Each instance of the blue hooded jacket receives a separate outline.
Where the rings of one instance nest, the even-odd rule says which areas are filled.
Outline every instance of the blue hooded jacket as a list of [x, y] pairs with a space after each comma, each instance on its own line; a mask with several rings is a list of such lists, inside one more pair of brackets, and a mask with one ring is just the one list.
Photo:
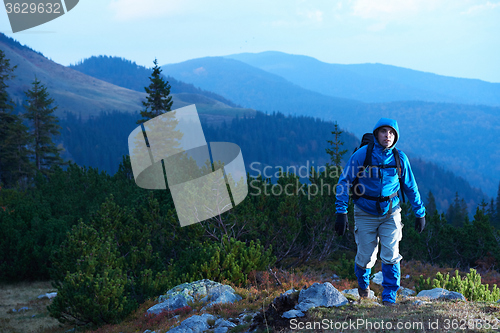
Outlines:
[[[375, 126], [373, 131], [375, 142], [372, 157], [372, 165], [396, 165], [393, 154], [393, 150], [400, 136], [398, 124], [395, 120], [386, 118], [381, 118]], [[364, 176], [358, 179], [364, 190], [364, 194], [375, 197], [384, 196], [389, 196], [399, 190], [400, 184], [396, 168], [373, 168], [370, 176], [367, 169]], [[336, 213], [347, 213], [348, 202], [349, 198], [349, 190], [359, 171], [363, 166], [367, 150], [367, 144], [356, 151], [350, 158], [340, 177], [336, 190]], [[425, 216], [425, 208], [421, 199], [415, 179], [411, 169], [410, 163], [408, 158], [402, 151], [398, 150], [400, 157], [402, 170], [403, 190], [406, 196], [411, 204], [416, 217], [421, 217]], [[379, 216], [387, 214], [392, 200], [392, 207], [398, 206], [400, 200], [398, 195], [391, 199], [380, 203], [382, 214], [377, 213], [376, 201], [367, 199], [361, 197], [354, 201], [357, 206], [364, 211], [370, 214]], [[389, 147], [385, 148], [378, 142], [376, 132], [377, 129], [384, 126], [388, 126], [394, 129], [396, 133], [393, 145]]]

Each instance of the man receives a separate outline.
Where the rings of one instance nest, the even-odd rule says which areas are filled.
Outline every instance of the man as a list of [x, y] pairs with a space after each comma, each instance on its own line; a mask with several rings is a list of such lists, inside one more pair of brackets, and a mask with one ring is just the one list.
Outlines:
[[[360, 297], [369, 297], [369, 280], [370, 272], [376, 261], [379, 239], [381, 246], [381, 253], [383, 281], [382, 301], [385, 306], [395, 305], [397, 291], [400, 286], [400, 261], [402, 257], [399, 253], [399, 243], [402, 237], [402, 230], [400, 200], [397, 194], [402, 183], [403, 190], [410, 202], [416, 216], [415, 229], [421, 233], [425, 226], [425, 208], [422, 202], [407, 156], [401, 150], [396, 150], [395, 146], [399, 138], [399, 129], [396, 121], [388, 118], [380, 118], [373, 131], [374, 141], [371, 162], [372, 167], [363, 168], [369, 145], [363, 146], [354, 153], [349, 160], [346, 167], [339, 180], [336, 192], [336, 207], [337, 217], [335, 228], [338, 235], [343, 235], [347, 226], [347, 211], [349, 196], [349, 188], [357, 182], [354, 200], [354, 216], [355, 224], [354, 231], [357, 248], [357, 254], [355, 260], [355, 272], [358, 282], [358, 290]], [[398, 177], [395, 154], [399, 154], [401, 169], [401, 183]]]

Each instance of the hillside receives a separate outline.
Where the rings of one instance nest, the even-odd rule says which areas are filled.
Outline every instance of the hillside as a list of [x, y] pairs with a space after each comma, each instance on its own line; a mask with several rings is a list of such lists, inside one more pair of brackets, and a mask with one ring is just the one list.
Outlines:
[[14, 72], [15, 78], [9, 81], [8, 93], [19, 107], [25, 100], [24, 92], [30, 89], [35, 77], [45, 85], [58, 106], [55, 114], [60, 117], [66, 112], [80, 114], [85, 118], [103, 111], [116, 110], [132, 112], [141, 108], [140, 100], [144, 98], [145, 94], [116, 86], [60, 65], [46, 58], [41, 54], [34, 51], [27, 47], [23, 46], [16, 41], [0, 33], [0, 48], [10, 60], [11, 66], [18, 66]]
[[478, 80], [448, 77], [394, 66], [379, 64], [352, 64], [346, 65], [325, 63], [311, 57], [300, 55], [295, 55], [278, 52], [269, 51], [258, 53], [244, 53], [226, 56], [225, 58], [234, 59], [282, 77], [304, 88], [330, 96], [348, 98], [370, 103], [402, 101], [447, 102], [473, 105], [477, 104], [493, 106], [500, 106], [500, 83], [492, 83]]
[[[17, 105], [19, 112], [23, 112], [22, 105], [25, 99], [24, 92], [31, 88], [35, 76], [47, 87], [48, 91], [58, 107], [55, 114], [60, 117], [64, 116], [66, 112], [72, 113], [85, 119], [103, 112], [119, 111], [135, 113], [143, 108], [142, 103], [146, 95], [144, 91], [138, 91], [116, 85], [58, 64], [48, 59], [41, 54], [0, 33], [0, 48], [10, 60], [11, 66], [17, 66], [14, 72], [15, 79], [8, 81], [8, 92], [10, 96]], [[178, 83], [180, 88], [185, 87], [176, 94], [172, 94], [173, 104], [174, 109], [196, 103], [201, 114], [214, 114], [212, 121], [219, 123], [225, 119], [230, 119], [237, 114], [250, 116], [256, 111], [246, 108], [233, 107], [233, 103], [218, 96], [219, 100], [210, 97], [210, 93], [198, 94], [196, 88], [187, 89], [185, 84]], [[144, 73], [146, 83], [151, 73]], [[137, 82], [144, 82], [143, 79]]]
[[235, 60], [218, 57], [204, 57], [206, 58], [195, 59], [176, 64], [163, 65], [162, 68], [165, 73], [185, 82], [191, 83], [203, 89], [210, 90], [227, 98], [244, 107], [248, 107], [265, 112], [271, 112], [275, 111], [290, 114], [304, 115], [324, 118], [325, 114], [335, 115], [340, 112], [347, 112], [362, 103], [348, 99], [331, 97], [302, 88], [281, 77]]
[[[273, 184], [278, 180], [274, 176], [280, 166], [300, 174], [302, 181], [308, 181], [307, 177], [311, 166], [323, 166], [330, 160], [324, 149], [329, 147], [327, 140], [332, 140], [333, 123], [315, 118], [300, 116], [296, 117], [279, 114], [266, 115], [259, 112], [253, 118], [239, 118], [221, 126], [215, 126], [208, 115], [202, 117], [202, 126], [207, 142], [232, 142], [238, 144], [242, 151], [247, 172], [254, 177], [261, 175], [272, 178]], [[123, 155], [128, 154], [127, 137], [136, 126], [135, 122], [138, 116], [133, 114], [114, 113], [97, 116], [85, 122], [73, 117], [61, 118], [62, 132], [62, 139], [65, 143], [70, 157], [79, 165], [91, 166], [112, 174], [116, 172]], [[475, 209], [486, 195], [478, 189], [473, 187], [463, 178], [433, 163], [408, 155], [422, 196], [425, 203], [429, 191], [433, 192], [438, 210], [445, 213], [455, 197], [457, 191], [469, 206], [469, 213], [474, 213]], [[344, 157], [344, 164], [354, 149], [359, 145], [359, 138], [347, 132], [342, 134], [342, 140], [347, 153]]]
[[[144, 88], [150, 84], [149, 77], [151, 74], [152, 70], [143, 66], [139, 66], [134, 62], [119, 57], [97, 56], [93, 56], [83, 60], [74, 65], [70, 65], [69, 68], [73, 69], [85, 74], [115, 85], [140, 92], [144, 92]], [[170, 90], [171, 94], [194, 94], [204, 96], [208, 98], [213, 99], [229, 106], [237, 108], [238, 106], [231, 101], [210, 91], [202, 90], [190, 84], [179, 81], [170, 76], [166, 76], [162, 74], [164, 80], [169, 82], [171, 88]]]

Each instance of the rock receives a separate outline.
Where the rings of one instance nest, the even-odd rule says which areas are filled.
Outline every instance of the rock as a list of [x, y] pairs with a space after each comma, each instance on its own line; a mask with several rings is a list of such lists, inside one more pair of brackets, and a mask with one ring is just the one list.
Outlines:
[[402, 287], [400, 287], [398, 291], [401, 296], [405, 296], [406, 297], [414, 295], [416, 292], [413, 290], [408, 288]]
[[375, 273], [372, 279], [373, 282], [377, 284], [382, 285], [383, 279], [383, 277], [382, 272], [378, 272], [376, 273]]
[[291, 310], [284, 312], [282, 315], [283, 318], [287, 318], [289, 319], [298, 317], [302, 317], [306, 315], [301, 311], [297, 310]]
[[417, 300], [415, 301], [411, 304], [418, 306], [427, 305], [425, 304], [430, 304], [430, 302], [428, 302], [421, 300]]
[[306, 289], [301, 289], [299, 296], [298, 303], [294, 308], [301, 311], [306, 311], [311, 308], [316, 307], [329, 307], [336, 306], [336, 307], [344, 305], [348, 303], [347, 298], [341, 293], [329, 282], [322, 283], [324, 284], [315, 283], [310, 287]]
[[456, 299], [466, 301], [466, 299], [461, 293], [445, 290], [447, 289], [439, 288], [435, 288], [431, 290], [424, 290], [418, 293], [416, 297], [423, 297], [427, 298], [431, 300], [445, 299], [446, 300], [454, 300]]
[[16, 310], [15, 308], [11, 310], [13, 311], [11, 312], [24, 312], [32, 309], [28, 307], [22, 307]]
[[339, 282], [341, 280], [339, 276], [335, 274], [333, 274], [331, 278], [333, 282]]
[[155, 305], [147, 310], [147, 314], [148, 313], [158, 314], [164, 311], [173, 311], [178, 309], [184, 307], [188, 306], [188, 301], [192, 302], [194, 301], [193, 297], [189, 296], [185, 296], [184, 294], [178, 294], [168, 299], [163, 302], [156, 305]]
[[200, 298], [206, 296], [210, 290], [214, 288], [219, 286], [223, 286], [222, 284], [208, 279], [199, 280], [194, 282], [188, 283], [184, 283], [173, 288], [167, 291], [166, 295], [163, 295], [158, 298], [158, 302], [162, 302], [178, 294], [182, 294], [186, 296], [190, 296], [196, 298]]
[[235, 292], [233, 288], [227, 285], [223, 285], [212, 288], [205, 297], [200, 300], [203, 302], [210, 302], [202, 310], [215, 304], [229, 303], [233, 303], [242, 299], [242, 297], [233, 293]]
[[48, 293], [41, 295], [40, 295], [36, 298], [41, 299], [46, 298], [51, 299], [57, 296], [57, 292], [51, 292], [53, 293]]
[[147, 330], [146, 330], [142, 333], [157, 333], [155, 331]]
[[290, 289], [280, 295], [287, 295], [291, 294], [295, 292], [297, 292], [297, 290], [295, 289]]
[[166, 332], [169, 333], [198, 333], [210, 329], [210, 327], [207, 322], [209, 320], [215, 321], [216, 318], [212, 315], [208, 314], [204, 314], [200, 315], [195, 315], [190, 317], [186, 319], [178, 326]]
[[404, 278], [407, 279], [411, 278], [409, 277], [411, 276], [407, 274]]
[[148, 313], [153, 313], [157, 314], [163, 311], [172, 311], [183, 307], [188, 306], [188, 302], [193, 302], [201, 297], [203, 302], [210, 302], [201, 310], [205, 310], [206, 308], [215, 304], [228, 303], [232, 303], [241, 300], [241, 296], [237, 295], [232, 287], [225, 285], [206, 279], [189, 283], [185, 283], [177, 286], [169, 290], [166, 294], [159, 297], [158, 299], [160, 303], [148, 309]]
[[[353, 296], [357, 298], [358, 299], [360, 298], [357, 287], [356, 289], [351, 289], [342, 291], [343, 294], [348, 294]], [[372, 299], [376, 299], [375, 295], [373, 290], [370, 290], [369, 296], [368, 298]]]
[[215, 321], [215, 325], [214, 333], [225, 333], [230, 329], [237, 326], [237, 325], [227, 320], [222, 319], [224, 318], [220, 318]]

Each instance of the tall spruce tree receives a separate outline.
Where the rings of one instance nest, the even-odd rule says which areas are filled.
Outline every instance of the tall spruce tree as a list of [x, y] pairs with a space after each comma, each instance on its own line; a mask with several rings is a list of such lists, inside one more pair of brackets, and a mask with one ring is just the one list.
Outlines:
[[500, 182], [499, 185], [497, 194], [495, 211], [494, 216], [494, 225], [499, 228], [500, 228]]
[[435, 212], [437, 212], [437, 208], [435, 198], [432, 192], [429, 189], [426, 206], [426, 210], [427, 214], [431, 216], [434, 215]]
[[334, 135], [334, 140], [326, 140], [331, 146], [331, 148], [326, 148], [326, 153], [330, 155], [331, 162], [333, 162], [333, 164], [337, 169], [337, 171], [340, 171], [341, 163], [343, 155], [348, 151], [346, 150], [341, 150], [344, 143], [341, 139], [341, 135], [343, 131], [339, 129], [338, 123], [334, 123], [334, 131], [330, 132]]
[[26, 127], [22, 123], [20, 117], [14, 114], [14, 105], [7, 92], [7, 81], [15, 76], [11, 74], [17, 66], [10, 66], [10, 60], [6, 58], [4, 52], [0, 49], [0, 183], [7, 187], [15, 186], [21, 180], [26, 180], [30, 170], [30, 165], [28, 157], [28, 150], [27, 148], [29, 140]]
[[171, 87], [167, 81], [165, 81], [161, 75], [162, 70], [157, 64], [157, 60], [155, 57], [154, 63], [153, 72], [150, 78], [149, 78], [151, 82], [149, 86], [144, 88], [148, 95], [142, 103], [145, 109], [139, 113], [144, 119], [137, 120], [137, 124], [141, 124], [166, 112], [171, 111], [171, 107], [173, 103], [172, 98], [170, 95], [170, 89]]
[[64, 163], [59, 153], [62, 149], [57, 147], [53, 141], [53, 137], [60, 135], [57, 116], [52, 115], [58, 106], [51, 107], [54, 100], [50, 97], [46, 87], [36, 78], [32, 84], [32, 89], [25, 92], [27, 99], [27, 104], [24, 106], [26, 110], [24, 117], [30, 121], [32, 138], [32, 147], [35, 165], [36, 169], [48, 176], [51, 166], [56, 165], [63, 165]]

